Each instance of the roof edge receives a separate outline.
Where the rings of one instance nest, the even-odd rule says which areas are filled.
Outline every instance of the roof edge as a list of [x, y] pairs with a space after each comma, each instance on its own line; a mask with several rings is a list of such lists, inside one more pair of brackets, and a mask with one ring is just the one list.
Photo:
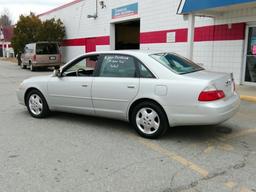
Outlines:
[[185, 2], [185, 0], [181, 0], [179, 4], [178, 8], [176, 12], [176, 14], [182, 14], [182, 12]]
[[50, 14], [51, 13], [65, 8], [80, 2], [83, 0], [75, 0], [71, 2], [60, 6], [52, 9], [43, 13], [36, 15], [39, 17]]

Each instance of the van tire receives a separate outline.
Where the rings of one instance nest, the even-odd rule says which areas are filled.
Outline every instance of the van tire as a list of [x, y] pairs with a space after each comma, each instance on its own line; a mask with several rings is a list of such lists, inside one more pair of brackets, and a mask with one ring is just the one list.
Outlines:
[[25, 66], [23, 62], [21, 62], [21, 66], [20, 64], [21, 69], [26, 69], [26, 64]]
[[31, 62], [30, 65], [30, 71], [33, 71], [31, 72], [35, 71], [35, 68]]

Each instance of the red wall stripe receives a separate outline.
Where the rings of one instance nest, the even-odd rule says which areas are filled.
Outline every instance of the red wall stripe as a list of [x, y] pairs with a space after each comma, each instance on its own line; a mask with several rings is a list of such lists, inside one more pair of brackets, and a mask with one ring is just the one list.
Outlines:
[[62, 46], [84, 46], [85, 44], [85, 38], [80, 38], [78, 39], [67, 39], [63, 41]]
[[[244, 40], [245, 38], [245, 30], [246, 24], [244, 23], [236, 23], [232, 25], [230, 29], [227, 24], [221, 25], [207, 26], [199, 27], [195, 28], [195, 32], [194, 39], [195, 42], [206, 41], [215, 41], [238, 40]], [[166, 43], [166, 36], [168, 32], [176, 32], [176, 43], [183, 42], [187, 42], [187, 39], [188, 29], [184, 28], [183, 29], [179, 29], [159, 31], [145, 32], [140, 33], [140, 43], [143, 44]], [[77, 39], [68, 39], [63, 41], [63, 46], [85, 46], [86, 44], [86, 40], [90, 38], [79, 38]], [[95, 38], [96, 44], [97, 45], [109, 45], [110, 43], [110, 37], [108, 36], [101, 36], [97, 37], [93, 37], [91, 38]]]
[[245, 38], [245, 28], [246, 24], [244, 23], [235, 23], [237, 24], [232, 24], [230, 28], [229, 28], [227, 24], [223, 25], [207, 26], [201, 27], [197, 27], [195, 30], [194, 42], [203, 41], [214, 41], [233, 40], [244, 40]]
[[176, 32], [176, 42], [186, 42], [187, 40], [187, 29], [176, 29], [172, 30], [157, 31], [149, 32], [142, 32], [140, 35], [140, 42], [141, 44], [158, 43], [166, 43], [166, 34], [169, 32]]
[[[215, 41], [236, 40], [244, 40], [245, 38], [245, 28], [246, 24], [244, 23], [236, 23], [232, 25], [230, 29], [227, 24], [221, 25], [208, 26], [200, 27], [195, 28], [195, 32], [194, 39], [195, 42], [202, 41]], [[187, 42], [187, 36], [188, 30], [186, 29], [176, 29], [174, 30], [157, 31], [149, 32], [144, 32], [140, 34], [140, 42], [141, 44], [158, 43], [166, 43], [166, 36], [167, 32], [176, 32], [176, 42]]]
[[[7, 48], [7, 45], [5, 43], [4, 46], [1, 44], [0, 43], [0, 48], [5, 47], [3, 48]], [[10, 44], [8, 44], [8, 48], [12, 48], [12, 45]]]
[[96, 37], [96, 45], [110, 45], [110, 37], [108, 36], [103, 36], [99, 37]]
[[67, 39], [63, 41], [62, 46], [84, 46], [86, 45], [86, 41], [89, 39], [95, 38], [96, 45], [109, 45], [110, 43], [110, 37], [108, 36], [101, 36], [97, 37], [85, 38], [71, 39]]

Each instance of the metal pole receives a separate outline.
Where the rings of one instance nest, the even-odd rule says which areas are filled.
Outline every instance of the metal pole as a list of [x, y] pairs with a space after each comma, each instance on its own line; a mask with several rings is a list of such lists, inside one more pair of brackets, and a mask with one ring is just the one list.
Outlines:
[[2, 54], [4, 58], [5, 56], [5, 55], [4, 52], [5, 54], [4, 49], [4, 41], [2, 41]]
[[188, 17], [188, 38], [187, 51], [187, 55], [188, 59], [193, 60], [193, 56], [194, 42], [194, 32], [195, 20], [195, 16], [193, 14], [189, 14]]

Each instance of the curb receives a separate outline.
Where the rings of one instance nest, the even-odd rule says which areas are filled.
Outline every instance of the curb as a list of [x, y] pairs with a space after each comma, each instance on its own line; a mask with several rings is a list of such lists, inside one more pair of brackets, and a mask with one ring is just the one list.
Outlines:
[[245, 101], [254, 102], [256, 103], [256, 97], [254, 96], [240, 95], [240, 99]]

